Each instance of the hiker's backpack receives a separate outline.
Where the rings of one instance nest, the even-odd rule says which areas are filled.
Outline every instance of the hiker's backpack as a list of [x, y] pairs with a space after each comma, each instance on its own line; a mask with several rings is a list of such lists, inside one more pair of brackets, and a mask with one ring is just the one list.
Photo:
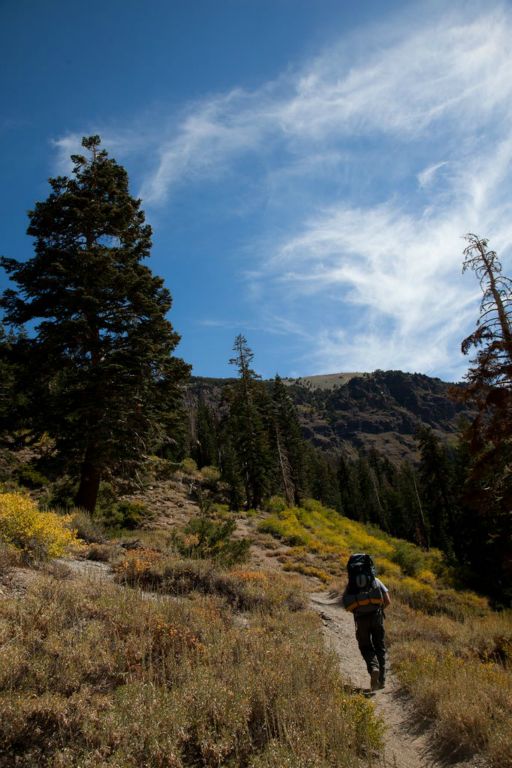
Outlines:
[[376, 570], [370, 554], [352, 554], [347, 564], [348, 584], [343, 596], [343, 604], [346, 609], [356, 614], [371, 613], [382, 608], [384, 601], [383, 593], [376, 581]]

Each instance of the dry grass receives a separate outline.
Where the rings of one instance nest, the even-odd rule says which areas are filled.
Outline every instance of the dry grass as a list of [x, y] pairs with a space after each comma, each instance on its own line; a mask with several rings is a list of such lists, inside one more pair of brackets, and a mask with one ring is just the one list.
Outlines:
[[1, 542], [0, 543], [0, 578], [9, 573], [11, 569], [21, 563], [21, 554], [14, 546]]
[[458, 608], [459, 620], [443, 615], [427, 615], [401, 604], [393, 609], [393, 619], [388, 624], [390, 629], [392, 659], [397, 673], [415, 701], [419, 714], [430, 718], [434, 723], [438, 746], [441, 751], [457, 756], [466, 756], [478, 753], [484, 754], [490, 766], [505, 768], [512, 766], [512, 661], [512, 615], [489, 613], [479, 616], [466, 609], [465, 620], [461, 620], [462, 608]]
[[221, 596], [235, 610], [244, 611], [258, 609], [269, 612], [284, 605], [291, 610], [299, 610], [306, 607], [299, 580], [284, 577], [280, 574], [236, 569], [222, 569], [209, 560], [182, 560], [175, 557], [166, 556], [155, 550], [143, 549], [128, 553], [115, 566], [116, 580], [120, 583], [164, 594], [183, 597], [192, 593]]
[[[55, 768], [193, 768], [269, 768], [273, 766], [300, 768], [345, 768], [366, 765], [380, 742], [380, 730], [367, 701], [347, 692], [339, 676], [336, 659], [324, 649], [316, 616], [275, 606], [270, 613], [259, 608], [242, 627], [224, 600], [217, 596], [196, 596], [194, 600], [144, 599], [140, 592], [110, 585], [63, 581], [42, 576], [22, 600], [0, 601], [0, 766]], [[248, 570], [232, 574], [239, 582], [264, 588], [264, 577]]]
[[512, 612], [497, 614], [490, 611], [487, 600], [471, 592], [456, 590], [450, 584], [450, 575], [438, 551], [424, 552], [411, 544], [391, 537], [347, 519], [315, 502], [309, 502], [304, 509], [273, 509], [271, 515], [260, 523], [260, 529], [292, 546], [278, 554], [284, 568], [299, 571], [305, 567], [316, 568], [338, 578], [330, 585], [338, 591], [344, 588], [344, 568], [349, 551], [367, 551], [373, 555], [380, 575], [392, 592], [393, 606], [387, 623], [394, 669], [414, 701], [419, 717], [431, 718], [440, 751], [456, 757], [481, 754], [492, 768], [512, 768]]

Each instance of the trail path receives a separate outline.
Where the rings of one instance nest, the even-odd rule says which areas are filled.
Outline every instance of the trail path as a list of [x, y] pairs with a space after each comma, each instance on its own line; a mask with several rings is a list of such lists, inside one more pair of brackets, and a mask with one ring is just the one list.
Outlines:
[[[385, 689], [378, 691], [372, 695], [376, 710], [386, 726], [384, 752], [381, 765], [385, 768], [446, 768], [447, 762], [439, 761], [433, 753], [433, 743], [431, 731], [427, 724], [421, 727], [415, 714], [412, 704], [401, 692], [401, 686], [393, 672], [388, 670]], [[343, 609], [339, 602], [329, 601], [329, 595], [325, 593], [311, 593], [310, 598], [310, 605], [321, 617], [327, 645], [335, 651], [339, 658], [342, 674], [355, 689], [369, 695], [369, 677], [356, 643], [353, 617]], [[456, 764], [458, 768], [485, 768], [485, 763], [473, 761]]]

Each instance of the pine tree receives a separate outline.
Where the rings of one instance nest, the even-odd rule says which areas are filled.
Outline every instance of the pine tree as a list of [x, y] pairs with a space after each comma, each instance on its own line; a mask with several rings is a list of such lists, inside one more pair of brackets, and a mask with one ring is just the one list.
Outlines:
[[24, 426], [24, 407], [25, 399], [20, 390], [20, 377], [23, 369], [22, 364], [28, 345], [26, 338], [22, 335], [17, 335], [12, 332], [6, 332], [4, 326], [0, 322], [0, 442], [13, 442], [14, 432]]
[[179, 339], [166, 317], [172, 298], [160, 279], [141, 263], [151, 252], [151, 231], [138, 200], [129, 195], [127, 172], [101, 149], [98, 135], [81, 141], [89, 156], [73, 155], [73, 176], [50, 179], [51, 193], [45, 201], [37, 203], [29, 215], [28, 234], [35, 238], [35, 256], [24, 263], [4, 256], [0, 262], [19, 289], [5, 291], [1, 303], [7, 324], [16, 327], [37, 323], [31, 363], [38, 380], [38, 410], [33, 415], [33, 429], [46, 430], [55, 440], [59, 456], [78, 467], [80, 479], [76, 504], [94, 511], [100, 480], [110, 472], [132, 473], [153, 440], [170, 419], [189, 367], [171, 355]]
[[268, 420], [270, 412], [270, 402], [265, 388], [251, 366], [254, 355], [243, 335], [238, 335], [235, 340], [233, 349], [236, 356], [229, 361], [238, 368], [239, 378], [228, 393], [229, 415], [227, 428], [230, 444], [235, 451], [236, 459], [245, 490], [247, 505], [251, 508], [259, 508], [270, 490], [271, 470], [272, 465], [268, 435]]
[[303, 496], [304, 480], [304, 443], [296, 409], [280, 377], [276, 375], [272, 385], [271, 393], [272, 403], [272, 412], [270, 442], [274, 450], [280, 486], [289, 505], [300, 505]]
[[198, 467], [219, 465], [219, 448], [217, 432], [218, 428], [215, 416], [213, 411], [201, 397], [197, 409], [195, 431], [195, 444], [192, 454], [197, 463]]
[[424, 513], [428, 522], [428, 529], [427, 544], [440, 548], [448, 553], [452, 552], [452, 543], [450, 534], [451, 524], [455, 509], [455, 503], [451, 467], [446, 450], [431, 428], [423, 427], [417, 434], [420, 451], [419, 473]]
[[512, 537], [512, 440], [512, 281], [502, 274], [502, 266], [495, 251], [489, 250], [488, 241], [471, 234], [466, 236], [468, 244], [464, 251], [463, 271], [470, 270], [475, 272], [482, 290], [482, 298], [476, 330], [462, 342], [462, 350], [465, 355], [474, 347], [477, 351], [466, 377], [468, 385], [459, 396], [476, 408], [476, 415], [466, 432], [471, 459], [465, 497], [468, 509], [477, 518], [469, 522], [468, 527], [473, 533], [470, 559], [472, 567], [479, 573], [487, 588], [500, 599], [512, 604], [512, 551], [510, 544]]
[[362, 519], [362, 505], [358, 480], [355, 464], [344, 456], [340, 455], [338, 462], [337, 477], [341, 500], [341, 507], [344, 515], [356, 520]]
[[304, 460], [307, 495], [322, 502], [326, 506], [333, 508], [341, 512], [342, 507], [335, 461], [332, 457], [325, 456], [321, 451], [308, 444], [305, 447]]

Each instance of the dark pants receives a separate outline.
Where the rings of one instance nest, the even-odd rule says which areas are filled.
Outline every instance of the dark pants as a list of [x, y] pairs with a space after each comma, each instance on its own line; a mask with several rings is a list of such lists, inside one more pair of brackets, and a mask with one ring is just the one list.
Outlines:
[[386, 657], [384, 621], [384, 613], [379, 609], [377, 612], [355, 616], [356, 634], [359, 649], [366, 663], [368, 671], [371, 675], [371, 671], [378, 669], [381, 684], [385, 679], [385, 663]]

